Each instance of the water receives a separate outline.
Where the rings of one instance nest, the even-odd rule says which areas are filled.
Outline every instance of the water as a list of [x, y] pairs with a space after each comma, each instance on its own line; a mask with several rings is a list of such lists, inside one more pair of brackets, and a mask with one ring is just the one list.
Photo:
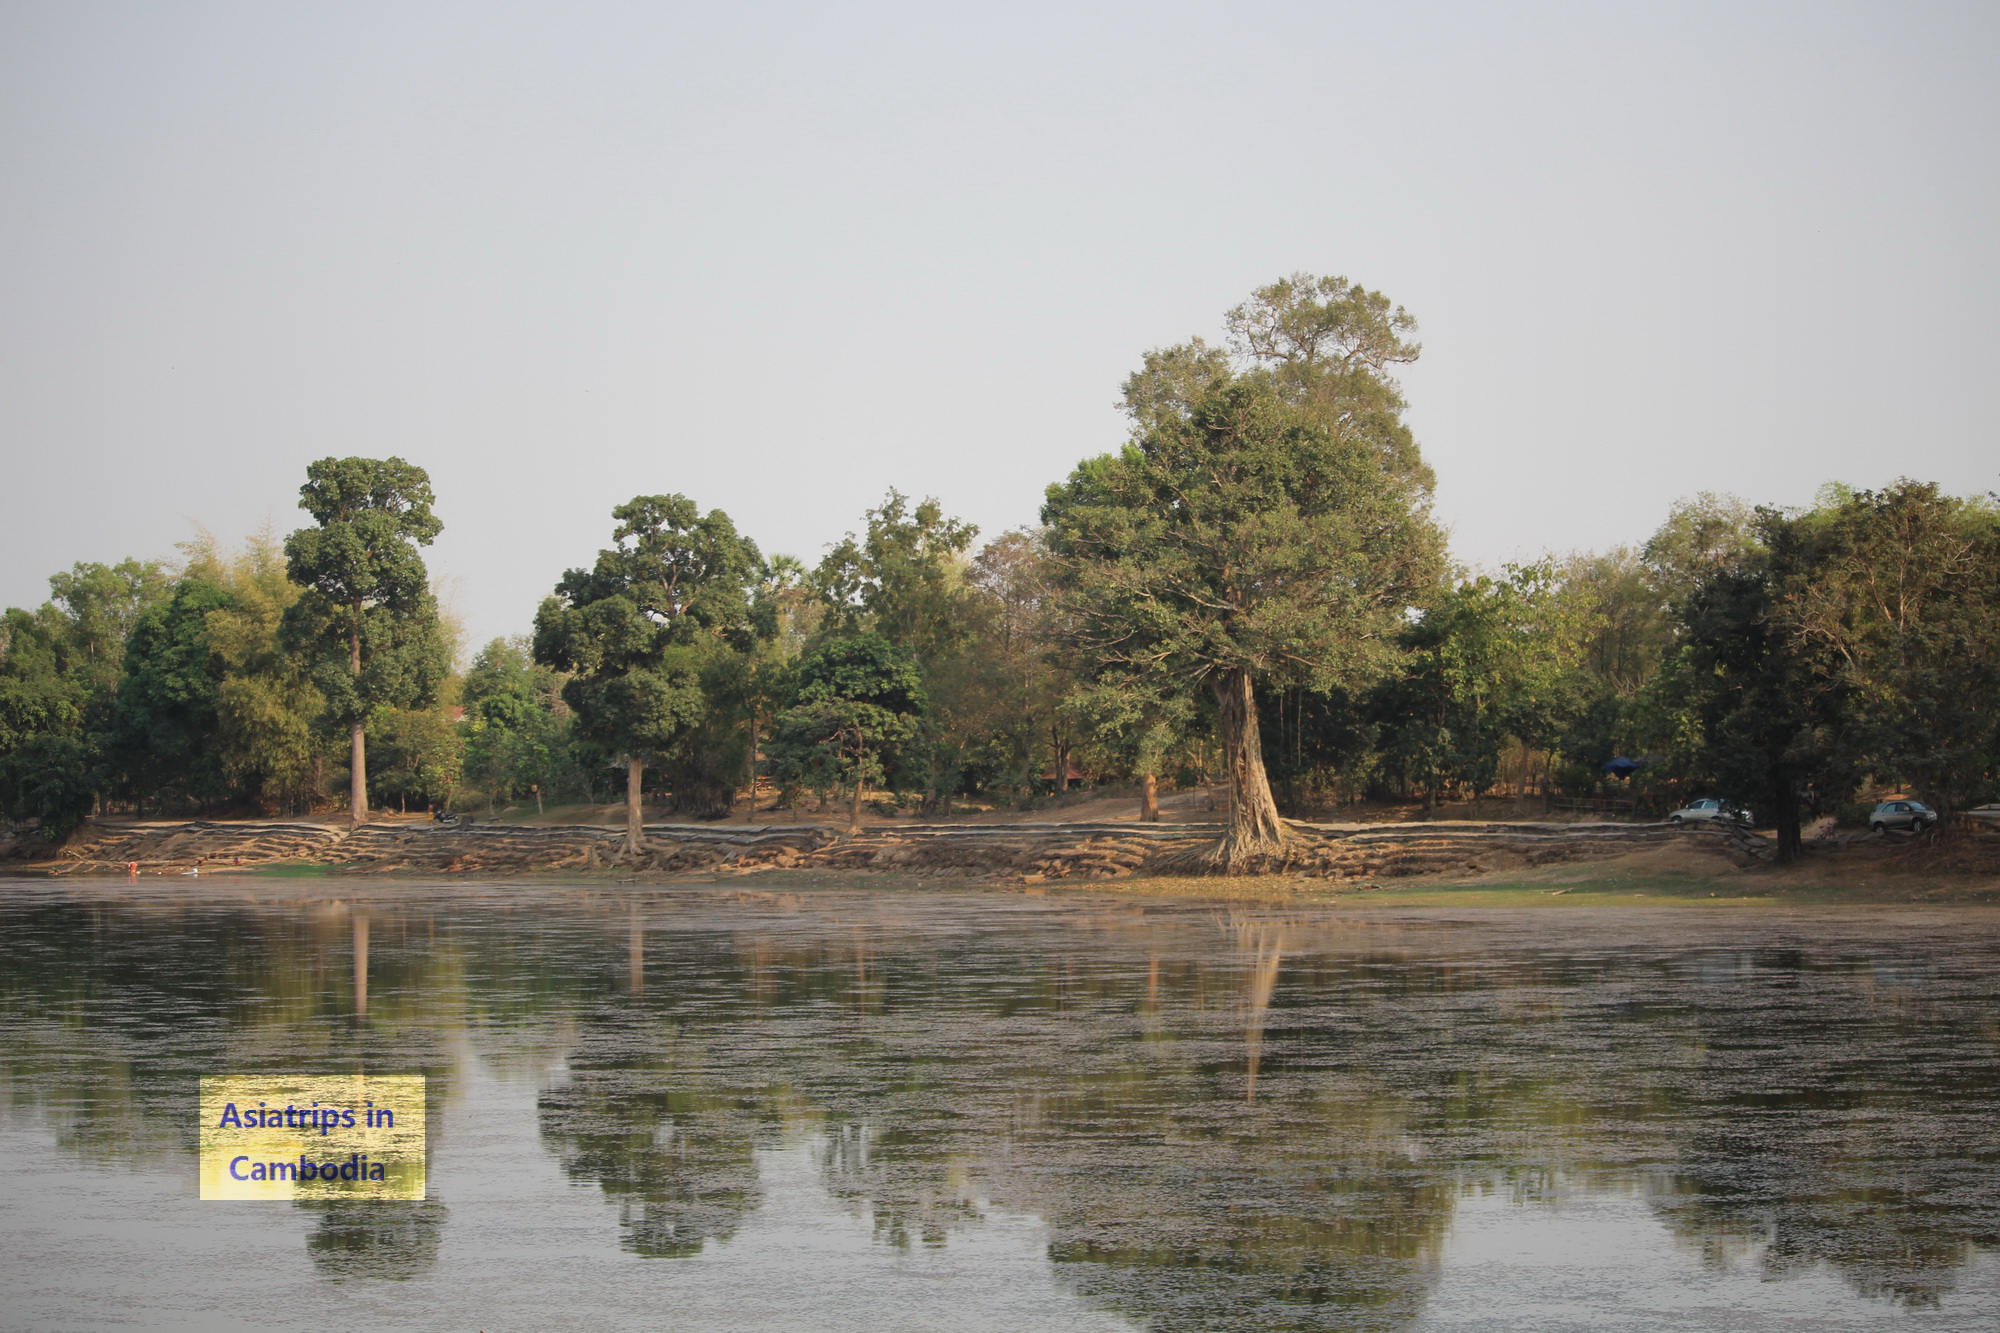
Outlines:
[[[0, 1328], [886, 1330], [1989, 1329], [2000, 1325], [2000, 915], [1979, 911], [1249, 909], [1189, 901], [903, 889], [490, 885], [222, 880], [172, 885], [0, 883]], [[430, 1197], [418, 1204], [198, 1202], [194, 1100], [202, 1074], [357, 1071], [430, 1078]]]

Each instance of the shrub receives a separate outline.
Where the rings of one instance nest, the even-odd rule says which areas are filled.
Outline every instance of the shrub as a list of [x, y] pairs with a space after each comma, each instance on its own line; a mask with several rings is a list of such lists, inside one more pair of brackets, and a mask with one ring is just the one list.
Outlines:
[[1837, 826], [1845, 828], [1866, 828], [1869, 824], [1869, 818], [1875, 806], [1876, 802], [1865, 801], [1843, 803], [1837, 807], [1834, 813]]

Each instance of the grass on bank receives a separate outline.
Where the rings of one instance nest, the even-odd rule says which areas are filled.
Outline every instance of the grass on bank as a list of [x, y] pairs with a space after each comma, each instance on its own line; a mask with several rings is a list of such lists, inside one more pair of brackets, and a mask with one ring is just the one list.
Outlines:
[[1606, 861], [1528, 871], [1499, 871], [1471, 877], [1329, 881], [1292, 875], [1204, 879], [1137, 878], [1116, 882], [1115, 890], [1170, 896], [1218, 896], [1271, 901], [1336, 901], [1358, 905], [1483, 907], [1679, 905], [1783, 906], [1930, 903], [1961, 905], [2000, 905], [2000, 875], [1927, 872], [1900, 865], [1853, 861], [1843, 864], [1810, 861], [1794, 867], [1758, 866], [1741, 869], [1673, 847]]

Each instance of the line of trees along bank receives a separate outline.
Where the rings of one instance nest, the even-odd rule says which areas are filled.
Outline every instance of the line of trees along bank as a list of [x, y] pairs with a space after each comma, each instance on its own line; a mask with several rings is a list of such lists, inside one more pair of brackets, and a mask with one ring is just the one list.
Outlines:
[[1283, 853], [1285, 819], [1363, 796], [1437, 803], [1502, 788], [1602, 792], [1613, 755], [1645, 757], [1640, 785], [1741, 798], [1775, 821], [1785, 853], [1797, 852], [1801, 819], [1899, 783], [1948, 812], [1994, 795], [2000, 754], [2000, 507], [1909, 481], [1876, 493], [1830, 487], [1806, 510], [1758, 509], [1706, 494], [1681, 503], [1644, 545], [1473, 575], [1453, 568], [1429, 509], [1432, 479], [1406, 426], [1394, 368], [1417, 357], [1413, 320], [1378, 292], [1302, 274], [1261, 289], [1226, 317], [1227, 338], [1152, 351], [1124, 387], [1131, 439], [1050, 488], [1039, 527], [980, 542], [973, 527], [893, 492], [815, 566], [763, 552], [724, 515], [676, 494], [640, 496], [612, 511], [608, 546], [557, 582], [528, 636], [492, 642], [457, 674], [420, 553], [439, 531], [428, 476], [402, 459], [315, 462], [301, 495], [312, 524], [232, 554], [198, 542], [176, 570], [134, 560], [56, 575], [50, 602], [0, 620], [0, 805], [55, 836], [107, 801], [162, 811], [303, 811], [404, 806], [624, 800], [634, 830], [646, 798], [689, 817], [719, 817], [755, 782], [859, 816], [871, 791], [907, 811], [941, 817], [962, 800], [1016, 804], [1068, 786], [1074, 773], [1133, 782], [1150, 816], [1160, 787], [1226, 780], [1232, 815], [1211, 864], [1237, 869]]

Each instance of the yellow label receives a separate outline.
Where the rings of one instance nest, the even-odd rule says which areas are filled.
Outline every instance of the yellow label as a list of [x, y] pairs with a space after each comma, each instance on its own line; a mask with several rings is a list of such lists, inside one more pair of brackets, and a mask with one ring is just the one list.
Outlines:
[[421, 1076], [342, 1075], [229, 1075], [202, 1078], [200, 1101], [200, 1198], [205, 1199], [422, 1199], [425, 1195], [425, 1079]]

